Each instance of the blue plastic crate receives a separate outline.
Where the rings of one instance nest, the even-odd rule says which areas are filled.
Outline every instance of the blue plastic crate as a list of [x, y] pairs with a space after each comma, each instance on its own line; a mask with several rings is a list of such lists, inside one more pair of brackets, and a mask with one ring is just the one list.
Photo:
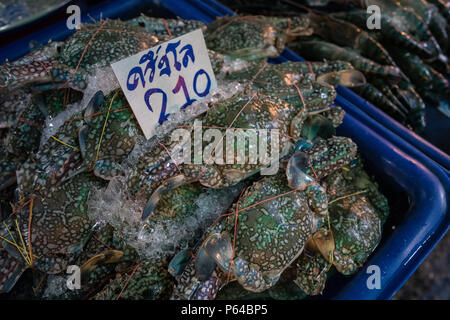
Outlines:
[[[368, 275], [363, 267], [355, 276], [347, 277], [336, 275], [329, 280], [323, 298], [350, 299], [389, 299], [403, 284], [447, 231], [449, 225], [448, 204], [450, 185], [447, 172], [417, 149], [399, 136], [395, 135], [359, 109], [349, 101], [339, 95], [335, 102], [342, 106], [347, 112], [342, 125], [338, 129], [338, 134], [350, 137], [358, 144], [359, 150], [365, 158], [370, 170], [376, 177], [382, 188], [389, 191], [388, 195], [391, 199], [403, 199], [408, 206], [398, 211], [391, 212], [391, 219], [398, 220], [395, 230], [385, 230], [385, 234], [379, 246], [369, 259], [365, 266], [373, 264], [380, 266], [382, 273], [381, 290], [369, 290], [366, 285]], [[61, 40], [68, 37], [72, 33], [65, 27], [65, 21], [61, 21], [0, 48], [0, 62], [7, 57], [12, 61], [28, 52], [28, 44], [31, 39], [44, 43], [50, 39]], [[116, 1], [102, 3], [83, 11], [83, 21], [89, 21], [88, 14], [95, 19], [99, 19], [101, 13], [104, 18], [129, 17], [138, 13], [149, 1]], [[164, 0], [160, 2], [174, 14], [186, 19], [197, 19], [209, 23], [215, 16], [224, 15], [200, 1], [186, 1]], [[294, 59], [300, 59], [291, 52], [284, 52], [284, 56]], [[283, 62], [283, 56], [276, 61]]]

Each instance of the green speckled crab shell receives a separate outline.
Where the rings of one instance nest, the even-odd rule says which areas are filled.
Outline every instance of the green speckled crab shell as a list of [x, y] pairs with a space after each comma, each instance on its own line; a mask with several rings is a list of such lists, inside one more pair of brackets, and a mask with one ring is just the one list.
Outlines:
[[[85, 140], [86, 151], [84, 158], [85, 165], [91, 168], [96, 160], [104, 160], [113, 161], [119, 164], [131, 152], [138, 138], [144, 138], [141, 130], [123, 93], [122, 90], [118, 90], [117, 96], [113, 99], [115, 92], [112, 92], [105, 97], [103, 102], [98, 111], [99, 115], [85, 120], [89, 131]], [[113, 111], [118, 108], [122, 108], [121, 110]], [[108, 115], [108, 110], [112, 110]], [[97, 158], [97, 149], [99, 153]], [[103, 126], [105, 129], [103, 133]]]
[[[378, 244], [381, 238], [384, 213], [372, 205], [368, 192], [350, 196], [348, 195], [364, 190], [355, 183], [358, 179], [349, 179], [343, 178], [349, 176], [355, 178], [353, 175], [348, 173], [345, 168], [345, 173], [337, 172], [327, 178], [326, 181], [328, 185], [327, 190], [329, 201], [332, 202], [329, 207], [330, 220], [335, 242], [334, 264], [340, 273], [347, 274], [352, 274], [362, 265]], [[362, 167], [350, 169], [362, 173]], [[383, 195], [377, 191], [380, 197], [385, 199]], [[332, 200], [343, 197], [343, 198], [336, 201]]]
[[[266, 56], [276, 57], [279, 53], [276, 48], [277, 34], [275, 28], [268, 23], [260, 19], [253, 17], [246, 18], [242, 17], [226, 17], [217, 19], [208, 25], [205, 37], [207, 47], [220, 53], [236, 57], [247, 55], [253, 51], [264, 51]], [[254, 58], [260, 58], [257, 54]]]
[[[41, 190], [41, 194], [36, 195], [34, 202], [31, 229], [31, 243], [33, 254], [40, 258], [35, 258], [35, 267], [40, 270], [52, 274], [66, 271], [67, 266], [81, 251], [91, 232], [92, 224], [87, 215], [87, 200], [91, 190], [103, 186], [102, 182], [98, 179], [89, 174], [83, 174], [73, 178], [58, 188], [53, 190]], [[22, 233], [27, 234], [29, 213], [28, 208], [21, 210], [19, 216]]]
[[[109, 65], [113, 62], [152, 47], [158, 42], [157, 38], [145, 33], [143, 29], [130, 25], [129, 23], [118, 20], [107, 20], [106, 22], [102, 21], [91, 24], [83, 24], [80, 30], [75, 33], [72, 37], [65, 42], [60, 53], [59, 62], [73, 69], [76, 68], [85, 49], [85, 53], [79, 67], [84, 70], [90, 71], [94, 67], [100, 67]], [[93, 40], [89, 42], [95, 33]]]
[[[279, 274], [297, 258], [301, 252], [306, 241], [310, 236], [314, 229], [313, 211], [309, 208], [307, 198], [304, 192], [298, 191], [263, 203], [238, 213], [238, 228], [236, 238], [236, 258], [241, 258], [264, 273]], [[291, 191], [283, 174], [278, 174], [265, 179], [261, 182], [257, 182], [246, 191], [239, 202], [239, 208], [244, 208], [266, 199]], [[227, 228], [231, 238], [233, 240], [234, 214], [227, 219]]]
[[227, 78], [233, 80], [250, 81], [255, 88], [268, 95], [275, 95], [294, 105], [302, 106], [303, 104], [296, 86], [299, 89], [308, 109], [312, 111], [314, 108], [327, 106], [333, 102], [336, 96], [336, 92], [333, 87], [315, 82], [315, 77], [320, 74], [348, 69], [353, 69], [348, 64], [337, 61], [338, 62], [314, 62], [310, 63], [302, 62], [287, 62], [280, 64], [268, 64], [265, 62], [252, 62], [245, 68], [227, 75]]
[[[114, 300], [118, 298], [120, 293], [120, 298], [128, 300], [145, 299], [151, 300], [160, 299], [166, 299], [170, 296], [173, 286], [173, 279], [167, 271], [167, 263], [156, 263], [153, 261], [144, 260], [137, 268], [135, 272], [130, 279], [131, 271], [123, 274], [119, 274], [106, 285], [98, 294], [92, 298], [96, 300]], [[129, 279], [126, 288], [122, 291], [124, 288], [124, 283]]]

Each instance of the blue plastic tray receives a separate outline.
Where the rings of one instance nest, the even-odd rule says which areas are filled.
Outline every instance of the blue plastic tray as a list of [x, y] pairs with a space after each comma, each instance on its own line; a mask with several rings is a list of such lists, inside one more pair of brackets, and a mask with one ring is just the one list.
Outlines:
[[[381, 290], [369, 290], [366, 285], [367, 275], [364, 267], [353, 277], [332, 277], [323, 297], [339, 299], [389, 299], [411, 275], [448, 229], [450, 219], [447, 213], [450, 185], [447, 172], [403, 139], [389, 131], [340, 95], [335, 101], [347, 111], [342, 125], [338, 128], [338, 134], [350, 137], [358, 144], [359, 150], [364, 156], [371, 171], [377, 178], [382, 188], [392, 191], [391, 197], [409, 199], [409, 208], [396, 212], [391, 212], [391, 217], [400, 221], [393, 232], [388, 230], [380, 245], [365, 265], [377, 264], [382, 270]], [[65, 27], [65, 21], [60, 22], [14, 42], [0, 49], [1, 58], [15, 59], [28, 52], [28, 42], [33, 39], [45, 44], [49, 39], [62, 40], [72, 33]], [[115, 0], [84, 10], [82, 20], [88, 21], [87, 14], [98, 20], [101, 12], [104, 18], [128, 17], [137, 13], [147, 1], [127, 1]], [[209, 23], [214, 17], [222, 14], [198, 1], [186, 1], [164, 0], [160, 2], [175, 14], [186, 19], [197, 19]], [[283, 54], [293, 59], [300, 59], [289, 51]], [[283, 58], [279, 58], [277, 62], [282, 62]]]

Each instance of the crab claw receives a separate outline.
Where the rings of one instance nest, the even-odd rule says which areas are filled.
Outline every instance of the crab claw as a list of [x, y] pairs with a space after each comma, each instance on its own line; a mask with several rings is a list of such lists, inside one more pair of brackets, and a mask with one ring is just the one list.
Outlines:
[[286, 169], [286, 173], [288, 182], [288, 186], [293, 189], [304, 188], [314, 182], [314, 179], [309, 175], [304, 172], [309, 168], [308, 154], [301, 152], [295, 152], [291, 157], [288, 162], [288, 164]]
[[316, 137], [320, 137], [326, 139], [331, 138], [335, 133], [335, 128], [332, 122], [323, 116], [318, 114], [314, 115], [307, 119], [303, 125], [302, 132], [302, 136], [311, 141]]
[[87, 274], [91, 272], [96, 268], [101, 265], [115, 263], [120, 261], [120, 260], [123, 256], [123, 251], [115, 250], [107, 250], [103, 252], [92, 257], [81, 266], [80, 269], [82, 275]]
[[223, 272], [228, 273], [236, 277], [239, 283], [247, 290], [254, 292], [261, 292], [269, 288], [279, 280], [279, 273], [274, 274], [273, 276], [263, 277], [260, 271], [249, 267], [248, 263], [238, 257], [234, 259], [233, 250], [230, 239], [227, 233], [214, 233], [206, 240], [202, 247], [208, 255], [219, 267]]
[[307, 246], [317, 252], [320, 252], [325, 259], [330, 263], [334, 262], [333, 261], [333, 257], [335, 248], [335, 242], [334, 238], [333, 231], [322, 228], [315, 233], [313, 235], [308, 241]]
[[262, 274], [259, 270], [250, 267], [247, 262], [246, 262], [240, 258], [236, 258], [233, 262], [233, 266], [235, 269], [237, 280], [245, 289], [249, 291], [258, 293], [266, 290], [270, 288], [277, 283], [280, 277], [281, 273], [277, 270], [268, 274], [264, 276]]
[[184, 270], [191, 257], [191, 250], [189, 249], [183, 249], [174, 256], [169, 263], [168, 267], [168, 271], [171, 275], [175, 277], [181, 274]]
[[365, 85], [367, 81], [363, 73], [357, 70], [353, 69], [346, 69], [339, 71], [335, 72], [331, 72], [319, 75], [316, 80], [318, 82], [324, 84], [328, 84], [334, 87], [341, 85], [347, 87], [355, 87]]
[[176, 188], [187, 183], [188, 183], [188, 179], [183, 175], [177, 175], [166, 180], [153, 192], [144, 209], [142, 216], [142, 220], [146, 220], [154, 210], [162, 196], [171, 190]]
[[3, 270], [0, 274], [0, 293], [8, 292], [12, 289], [19, 279], [25, 270], [28, 269], [28, 265], [21, 262], [22, 258], [18, 260], [7, 252], [6, 250], [0, 249], [0, 270]]
[[203, 245], [203, 247], [210, 258], [225, 272], [229, 272], [230, 268], [231, 261], [233, 257], [233, 250], [229, 236], [225, 233], [217, 234], [219, 233], [214, 233], [207, 239]]
[[122, 173], [123, 171], [122, 167], [117, 163], [108, 159], [101, 159], [96, 162], [93, 171], [94, 175], [100, 178], [108, 181], [112, 179]]
[[197, 278], [202, 281], [206, 281], [210, 278], [216, 267], [216, 265], [215, 261], [210, 258], [206, 252], [205, 248], [204, 247], [200, 247], [195, 260], [195, 267]]
[[83, 158], [83, 159], [86, 158], [86, 141], [88, 137], [88, 135], [89, 129], [87, 125], [82, 125], [78, 130], [78, 139], [80, 151]]
[[98, 112], [104, 100], [104, 96], [103, 92], [99, 89], [94, 95], [89, 102], [86, 108], [84, 113], [85, 121], [89, 123], [89, 116], [90, 116]]

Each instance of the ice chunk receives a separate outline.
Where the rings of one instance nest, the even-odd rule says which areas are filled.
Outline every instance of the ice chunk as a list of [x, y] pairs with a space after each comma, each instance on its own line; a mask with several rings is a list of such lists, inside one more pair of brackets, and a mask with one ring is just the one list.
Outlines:
[[218, 78], [223, 78], [224, 76], [233, 72], [239, 71], [248, 67], [249, 66], [249, 62], [245, 60], [239, 59], [232, 59], [224, 54], [223, 59], [224, 57], [224, 63], [218, 76]]

